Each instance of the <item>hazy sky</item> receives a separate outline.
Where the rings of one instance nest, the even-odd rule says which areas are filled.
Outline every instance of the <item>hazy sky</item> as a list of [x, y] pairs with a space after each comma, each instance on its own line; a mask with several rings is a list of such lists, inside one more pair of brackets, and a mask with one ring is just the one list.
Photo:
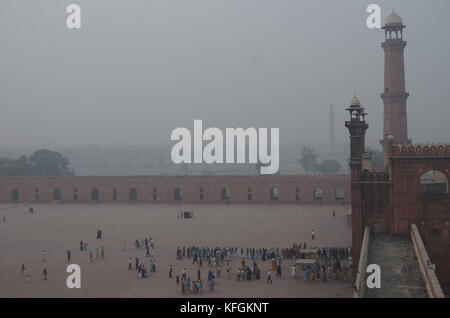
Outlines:
[[[371, 3], [381, 4], [383, 21], [395, 8], [406, 24], [406, 86], [411, 95], [408, 101], [409, 134], [415, 142], [450, 141], [450, 0], [418, 1], [397, 1], [207, 0], [0, 0], [0, 146], [56, 146], [78, 144], [169, 144], [172, 129], [182, 126], [193, 129], [193, 119], [203, 119], [203, 127], [280, 127], [280, 143], [301, 142], [326, 142], [328, 138], [328, 115], [330, 104], [334, 105], [336, 121], [336, 138], [339, 143], [349, 138], [343, 122], [348, 117], [344, 110], [355, 92], [369, 112], [368, 145], [377, 146], [382, 134], [382, 101], [384, 56], [380, 44], [384, 38], [384, 31], [366, 28], [366, 6]], [[67, 30], [65, 8], [73, 2], [82, 7], [82, 29]]]

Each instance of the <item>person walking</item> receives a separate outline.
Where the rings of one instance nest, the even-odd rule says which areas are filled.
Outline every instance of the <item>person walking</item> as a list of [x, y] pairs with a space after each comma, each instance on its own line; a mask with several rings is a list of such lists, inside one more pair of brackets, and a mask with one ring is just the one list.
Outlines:
[[279, 261], [276, 269], [277, 271], [276, 277], [281, 279], [281, 264]]
[[182, 295], [185, 295], [186, 293], [185, 283], [183, 280], [181, 284], [181, 289]]
[[190, 276], [186, 281], [185, 287], [186, 285], [186, 291], [188, 295], [191, 291], [191, 285]]
[[194, 254], [194, 256], [192, 264], [197, 263], [198, 265], [198, 259], [196, 254]]
[[291, 278], [294, 279], [296, 278], [296, 270], [295, 265], [292, 265], [291, 270]]
[[271, 284], [273, 283], [271, 277], [271, 269], [269, 269], [267, 275], [267, 280], [266, 282]]

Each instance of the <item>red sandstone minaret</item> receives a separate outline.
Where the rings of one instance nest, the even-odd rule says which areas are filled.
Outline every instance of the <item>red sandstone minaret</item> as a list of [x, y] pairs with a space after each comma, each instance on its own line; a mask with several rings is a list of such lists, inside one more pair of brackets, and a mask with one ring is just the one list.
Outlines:
[[385, 40], [382, 44], [385, 54], [384, 92], [381, 95], [384, 105], [384, 119], [383, 138], [381, 142], [385, 156], [385, 164], [387, 164], [387, 136], [391, 135], [395, 143], [408, 143], [412, 142], [408, 139], [407, 124], [407, 119], [406, 102], [409, 95], [405, 90], [404, 52], [407, 43], [403, 39], [403, 30], [406, 26], [404, 25], [400, 16], [393, 12], [387, 19], [383, 28], [385, 31]]
[[365, 120], [366, 113], [359, 100], [354, 96], [349, 107], [346, 109], [350, 114], [350, 120], [345, 122], [345, 126], [348, 128], [350, 136], [350, 160], [349, 162], [351, 170], [351, 200], [352, 222], [352, 261], [354, 266], [358, 267], [359, 257], [363, 237], [364, 225], [362, 206], [362, 158], [365, 151], [365, 133], [368, 128], [368, 125]]

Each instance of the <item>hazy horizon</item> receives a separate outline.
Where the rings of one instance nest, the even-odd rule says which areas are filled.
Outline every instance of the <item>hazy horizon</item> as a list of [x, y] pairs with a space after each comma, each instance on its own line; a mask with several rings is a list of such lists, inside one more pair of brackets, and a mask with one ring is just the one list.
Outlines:
[[[193, 128], [193, 119], [202, 119], [205, 127], [231, 127], [280, 128], [280, 144], [327, 144], [329, 137], [329, 106], [334, 104], [336, 140], [340, 145], [348, 142], [348, 133], [344, 125], [347, 115], [344, 109], [356, 93], [368, 112], [367, 146], [377, 148], [382, 135], [382, 102], [380, 95], [383, 89], [384, 55], [380, 45], [384, 38], [384, 31], [366, 28], [366, 7], [373, 1], [317, 1], [221, 0], [162, 1], [76, 0], [82, 10], [82, 29], [67, 30], [65, 8], [73, 1], [47, 1], [1, 0], [0, 5], [0, 39], [2, 44], [0, 82], [0, 146], [14, 148], [56, 148], [80, 145], [170, 145], [170, 132], [177, 127]], [[376, 1], [382, 7], [382, 21], [395, 9], [406, 25], [406, 46], [405, 57], [406, 89], [411, 95], [407, 102], [409, 135], [415, 143], [450, 141], [450, 91], [448, 87], [450, 80], [450, 41], [446, 40], [450, 2], [443, 0], [430, 2], [404, 1]]]

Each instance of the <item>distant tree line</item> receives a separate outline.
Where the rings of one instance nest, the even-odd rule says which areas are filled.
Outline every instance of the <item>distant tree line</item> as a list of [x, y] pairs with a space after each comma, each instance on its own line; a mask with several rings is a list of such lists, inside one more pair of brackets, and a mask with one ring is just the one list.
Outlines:
[[[303, 168], [306, 174], [318, 174], [331, 175], [338, 174], [341, 170], [341, 166], [339, 162], [335, 160], [331, 159], [327, 159], [319, 163], [313, 149], [308, 147], [303, 147], [301, 151], [301, 156], [299, 161]], [[383, 152], [379, 150], [368, 147], [365, 152], [371, 155], [371, 162], [373, 167], [379, 169], [384, 167], [383, 158]]]
[[338, 161], [331, 159], [326, 159], [320, 163], [317, 161], [317, 157], [314, 153], [313, 149], [308, 147], [303, 147], [301, 152], [301, 156], [299, 161], [305, 171], [306, 174], [318, 174], [320, 173], [326, 175], [331, 175], [338, 174], [341, 170], [341, 165]]
[[35, 151], [30, 157], [23, 155], [18, 159], [0, 158], [0, 176], [65, 176], [74, 175], [73, 171], [69, 168], [70, 164], [69, 160], [58, 152], [52, 151], [45, 149]]

